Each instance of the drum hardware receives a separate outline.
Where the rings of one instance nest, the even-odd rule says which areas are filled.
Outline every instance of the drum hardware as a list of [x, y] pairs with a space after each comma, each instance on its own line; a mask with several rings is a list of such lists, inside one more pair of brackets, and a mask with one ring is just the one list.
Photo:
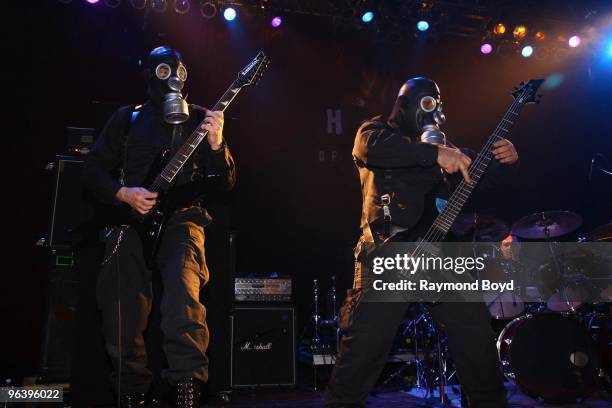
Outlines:
[[332, 319], [322, 319], [320, 303], [321, 293], [318, 279], [313, 279], [312, 294], [312, 314], [304, 327], [298, 340], [300, 353], [300, 360], [312, 366], [313, 382], [313, 389], [318, 391], [320, 374], [317, 369], [322, 366], [329, 366], [335, 363], [338, 338], [339, 332], [337, 326], [337, 314], [335, 311], [335, 277], [332, 278], [331, 292], [328, 297], [333, 305]]
[[314, 322], [314, 332], [311, 345], [311, 349], [318, 349], [321, 345], [321, 340], [319, 336], [319, 322], [320, 318], [319, 311], [319, 293], [318, 280], [314, 278], [313, 283], [313, 301], [314, 309], [313, 313], [312, 318]]
[[[337, 346], [338, 335], [337, 330], [337, 314], [335, 307], [336, 292], [335, 285], [335, 276], [331, 280], [332, 283], [330, 293], [327, 297], [331, 302], [333, 309], [330, 319], [322, 319], [320, 303], [321, 293], [318, 279], [313, 279], [312, 294], [312, 314], [302, 331], [300, 338], [303, 347], [306, 344], [310, 354], [324, 354], [335, 353]], [[305, 337], [310, 330], [311, 337]]]
[[336, 285], [336, 277], [332, 275], [331, 280], [332, 283], [330, 296], [331, 310], [331, 320], [336, 321], [337, 321], [338, 318], [337, 313], [337, 306]]
[[522, 218], [513, 224], [511, 230], [512, 234], [525, 239], [544, 239], [549, 240], [556, 237], [562, 236], [574, 231], [582, 225], [582, 217], [575, 213], [568, 211], [547, 211], [529, 215]]
[[[416, 305], [416, 318], [408, 320], [400, 335], [401, 338], [411, 337], [411, 343], [416, 359], [406, 361], [395, 371], [390, 374], [382, 383], [382, 387], [388, 385], [394, 380], [402, 377], [403, 373], [414, 364], [416, 371], [416, 384], [411, 384], [413, 393], [415, 390], [422, 400], [419, 406], [430, 407], [451, 406], [446, 391], [446, 385], [455, 374], [454, 370], [449, 373], [447, 369], [448, 352], [446, 344], [446, 338], [436, 326], [435, 322], [426, 311], [421, 304]], [[436, 387], [438, 391], [438, 397], [434, 396]]]
[[336, 281], [336, 277], [332, 275], [331, 280], [331, 284], [329, 292], [324, 298], [325, 300], [325, 307], [323, 311], [325, 315], [325, 319], [320, 320], [320, 325], [336, 326], [338, 318], [337, 309], [337, 302]]
[[471, 236], [473, 242], [495, 242], [500, 241], [506, 237], [511, 229], [502, 221], [494, 216], [478, 213], [462, 213], [456, 219], [451, 229], [454, 234], [463, 237]]

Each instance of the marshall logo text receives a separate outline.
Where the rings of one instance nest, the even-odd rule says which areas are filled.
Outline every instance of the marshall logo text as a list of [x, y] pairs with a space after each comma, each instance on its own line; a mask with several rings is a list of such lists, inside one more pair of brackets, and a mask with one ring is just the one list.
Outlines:
[[271, 350], [272, 348], [272, 342], [264, 343], [258, 343], [253, 345], [252, 343], [247, 341], [240, 348], [240, 350], [245, 351], [252, 351]]

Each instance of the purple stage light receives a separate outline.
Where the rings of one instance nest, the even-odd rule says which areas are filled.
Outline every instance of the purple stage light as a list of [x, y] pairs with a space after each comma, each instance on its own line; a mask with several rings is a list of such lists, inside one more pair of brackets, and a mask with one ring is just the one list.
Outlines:
[[488, 43], [484, 43], [486, 44], [482, 44], [480, 48], [481, 53], [486, 55], [491, 53], [493, 49], [492, 45]]
[[98, 0], [86, 0], [87, 3], [92, 4], [96, 4], [100, 1]]
[[277, 28], [282, 24], [282, 18], [279, 16], [277, 16], [273, 18], [271, 22], [272, 27]]
[[568, 43], [569, 47], [574, 48], [578, 47], [579, 46], [581, 42], [581, 38], [579, 36], [575, 35], [570, 38], [569, 37]]

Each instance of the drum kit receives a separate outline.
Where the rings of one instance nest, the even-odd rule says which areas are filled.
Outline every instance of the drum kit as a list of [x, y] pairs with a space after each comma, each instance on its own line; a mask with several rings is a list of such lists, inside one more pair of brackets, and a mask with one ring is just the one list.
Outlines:
[[[472, 239], [476, 253], [488, 260], [479, 278], [500, 281], [514, 280], [521, 283], [511, 292], [484, 293], [484, 300], [498, 330], [497, 345], [500, 361], [506, 378], [532, 397], [551, 402], [572, 401], [586, 397], [602, 383], [610, 385], [610, 372], [605, 371], [605, 367], [612, 367], [610, 346], [612, 338], [610, 330], [612, 305], [612, 250], [602, 264], [578, 249], [568, 255], [555, 253], [558, 243], [554, 240], [574, 232], [582, 225], [582, 217], [570, 211], [546, 211], [525, 216], [509, 227], [496, 217], [480, 214], [467, 214], [460, 217], [453, 228], [455, 235]], [[529, 262], [521, 252], [521, 245], [516, 238], [540, 241], [539, 245], [550, 250], [548, 256], [538, 262]], [[577, 241], [591, 243], [612, 242], [612, 223], [597, 228]], [[583, 282], [598, 282], [594, 285], [586, 285], [597, 290], [597, 296], [589, 296]], [[542, 288], [542, 282], [553, 282], [548, 292]]]
[[[582, 217], [570, 211], [546, 211], [522, 217], [510, 227], [496, 217], [477, 213], [459, 215], [452, 228], [454, 236], [471, 242], [469, 250], [486, 259], [485, 267], [477, 278], [499, 282], [513, 280], [518, 283], [513, 291], [489, 293], [483, 295], [492, 318], [499, 358], [505, 377], [530, 397], [549, 402], [571, 402], [585, 398], [602, 385], [612, 387], [610, 376], [612, 335], [610, 318], [612, 310], [612, 251], [608, 251], [604, 264], [598, 264], [578, 250], [568, 255], [559, 253], [555, 239], [574, 233], [582, 224]], [[445, 386], [454, 375], [454, 371], [447, 371], [449, 356], [446, 339], [422, 304], [413, 304], [411, 308], [412, 317], [405, 319], [396, 339], [393, 353], [411, 352], [414, 358], [404, 363], [381, 382], [383, 388], [405, 378], [409, 367], [416, 367], [415, 381], [409, 381], [428, 404], [439, 406], [448, 403]], [[337, 324], [335, 279], [332, 278], [331, 292], [326, 298], [332, 300], [326, 309], [333, 311], [327, 320], [321, 318], [320, 297], [318, 281], [313, 281], [313, 295], [314, 313], [310, 322], [312, 338], [308, 339], [309, 349], [314, 354], [322, 352], [335, 353]], [[596, 243], [612, 242], [612, 223], [596, 228], [577, 242]], [[595, 276], [590, 269], [598, 269], [596, 277], [604, 283], [596, 285], [598, 296], [587, 296], [581, 285]], [[536, 241], [541, 255], [535, 262], [529, 258], [528, 243], [519, 243], [518, 238], [524, 241]], [[553, 282], [548, 288], [542, 286], [542, 282]], [[309, 330], [305, 327], [303, 337]]]

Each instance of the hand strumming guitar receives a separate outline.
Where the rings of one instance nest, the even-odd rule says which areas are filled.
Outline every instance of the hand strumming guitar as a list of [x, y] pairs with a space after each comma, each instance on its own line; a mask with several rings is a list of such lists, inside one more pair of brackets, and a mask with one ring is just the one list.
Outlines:
[[158, 193], [153, 193], [142, 187], [121, 187], [116, 194], [116, 199], [127, 204], [140, 214], [145, 215], [155, 206]]
[[[461, 171], [466, 182], [471, 182], [469, 174], [469, 167], [472, 161], [469, 157], [456, 148], [451, 148], [446, 146], [438, 145], [438, 153], [437, 162], [447, 173], [452, 174]], [[492, 152], [497, 160], [503, 164], [515, 164], [518, 160], [518, 154], [512, 142], [506, 139], [502, 139], [494, 143]]]
[[461, 172], [466, 182], [471, 182], [468, 170], [472, 160], [458, 149], [441, 145], [437, 145], [438, 151], [437, 162], [440, 167], [449, 174], [453, 174], [459, 171]]

